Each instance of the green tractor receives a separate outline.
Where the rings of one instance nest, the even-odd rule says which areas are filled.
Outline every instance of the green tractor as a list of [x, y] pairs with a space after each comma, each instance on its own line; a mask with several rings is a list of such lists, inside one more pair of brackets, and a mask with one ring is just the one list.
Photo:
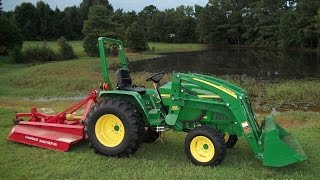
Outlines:
[[[273, 121], [273, 116], [267, 116], [260, 125], [257, 121], [246, 92], [241, 88], [220, 79], [205, 75], [190, 73], [173, 73], [171, 82], [167, 82], [160, 86], [159, 83], [165, 72], [159, 72], [145, 79], [153, 83], [153, 89], [147, 89], [133, 85], [122, 42], [114, 39], [100, 37], [98, 41], [104, 81], [100, 88], [99, 96], [101, 101], [92, 107], [86, 118], [87, 125], [86, 130], [90, 144], [99, 153], [107, 156], [124, 157], [134, 154], [143, 142], [153, 142], [159, 137], [159, 133], [171, 129], [178, 132], [184, 131], [188, 133], [185, 139], [185, 152], [194, 165], [215, 166], [221, 163], [225, 157], [227, 148], [232, 148], [240, 137], [245, 137], [255, 157], [263, 161], [266, 166], [280, 167], [305, 160], [306, 156], [295, 138]], [[109, 79], [105, 49], [106, 42], [118, 45], [121, 67], [117, 72], [117, 83], [114, 88]]]

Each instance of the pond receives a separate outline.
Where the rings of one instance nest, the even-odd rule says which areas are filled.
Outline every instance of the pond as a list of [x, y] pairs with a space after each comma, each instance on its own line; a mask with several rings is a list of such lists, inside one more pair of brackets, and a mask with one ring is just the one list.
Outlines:
[[270, 79], [279, 78], [283, 79], [302, 78], [320, 78], [320, 55], [314, 52], [282, 51], [265, 50], [243, 49], [226, 49], [224, 50], [215, 50], [196, 52], [191, 52], [164, 54], [167, 56], [146, 60], [131, 62], [129, 65], [131, 72], [139, 72], [143, 71], [155, 73], [160, 71], [171, 72], [190, 72], [214, 75], [246, 75], [257, 78]]

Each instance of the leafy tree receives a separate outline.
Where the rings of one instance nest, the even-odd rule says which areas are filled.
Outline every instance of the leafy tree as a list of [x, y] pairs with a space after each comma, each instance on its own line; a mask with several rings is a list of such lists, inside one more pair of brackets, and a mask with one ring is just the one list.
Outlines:
[[278, 40], [277, 38], [278, 26], [280, 22], [281, 9], [284, 1], [280, 0], [264, 0], [260, 1], [254, 1], [250, 2], [248, 6], [250, 10], [246, 12], [247, 14], [246, 20], [244, 21], [246, 26], [245, 38], [246, 38], [248, 42], [255, 46], [260, 46], [267, 47], [276, 46]]
[[0, 18], [0, 53], [1, 55], [6, 54], [11, 50], [15, 49], [14, 48], [19, 51], [20, 51], [22, 46], [23, 40], [22, 36], [19, 29], [18, 28], [15, 24], [5, 17], [1, 15]]
[[300, 45], [302, 34], [301, 36], [301, 31], [299, 31], [298, 22], [299, 16], [297, 12], [295, 11], [288, 11], [281, 17], [280, 21], [279, 30], [279, 45], [277, 46], [284, 47], [299, 47]]
[[105, 6], [108, 10], [109, 11], [113, 12], [113, 8], [111, 4], [110, 4], [108, 0], [93, 0], [93, 5], [101, 5]]
[[130, 11], [132, 12], [127, 12], [123, 13], [123, 20], [122, 24], [126, 30], [133, 22], [135, 22], [136, 21], [138, 17], [137, 16], [136, 12], [134, 11]]
[[65, 25], [66, 27], [65, 19], [65, 15], [63, 11], [59, 11], [61, 10], [57, 7], [56, 6], [54, 13], [54, 17], [55, 15], [54, 19], [55, 29], [54, 36], [55, 38], [65, 36]]
[[103, 36], [113, 38], [119, 38], [121, 34], [119, 30], [121, 27], [116, 23], [112, 22], [110, 15], [113, 13], [104, 6], [100, 5], [95, 5], [90, 8], [90, 10], [89, 15], [87, 20], [84, 22], [84, 26], [82, 31], [85, 36], [83, 46], [86, 53], [90, 56], [98, 56], [98, 52], [97, 41], [98, 37]]
[[148, 45], [145, 36], [146, 35], [144, 30], [137, 22], [133, 22], [130, 27], [128, 27], [125, 34], [126, 36], [126, 44], [128, 48], [134, 51], [143, 51], [148, 49]]
[[296, 10], [299, 15], [298, 24], [299, 30], [301, 33], [301, 46], [304, 47], [316, 47], [318, 44], [318, 35], [316, 29], [316, 24], [314, 16], [316, 16], [317, 12], [320, 8], [320, 1], [316, 0], [299, 0], [296, 6]]
[[71, 40], [77, 39], [81, 39], [82, 37], [82, 32], [81, 34], [82, 28], [82, 24], [81, 17], [79, 12], [79, 8], [75, 7], [77, 6], [73, 6], [71, 7], [67, 7], [63, 12], [63, 16], [61, 21], [63, 25], [63, 27], [62, 27], [64, 32], [61, 35], [66, 37], [68, 39], [73, 39]]
[[38, 25], [39, 31], [39, 35], [41, 40], [52, 39], [55, 30], [53, 20], [53, 15], [54, 11], [50, 8], [50, 6], [42, 1], [38, 1], [40, 2], [37, 2], [36, 6], [38, 13], [39, 24]]
[[2, 14], [2, 2], [1, 1], [3, 0], [0, 0], [0, 14]]
[[227, 42], [227, 31], [228, 29], [226, 25], [227, 19], [227, 15], [226, 2], [222, 0], [210, 0], [208, 4], [201, 11], [199, 15], [199, 22], [197, 28], [197, 30], [200, 42], [210, 43], [211, 44], [220, 46], [221, 45], [225, 45]]
[[320, 9], [319, 9], [316, 16], [315, 17], [316, 27], [319, 32], [320, 32]]
[[193, 7], [189, 6], [182, 6], [184, 5], [177, 7], [175, 13], [177, 18], [176, 19], [175, 26], [176, 34], [175, 32], [177, 42], [193, 42], [196, 40], [195, 29], [196, 25], [196, 21], [194, 17], [194, 12]]
[[320, 48], [320, 10], [319, 8], [317, 15], [315, 16], [316, 28], [318, 36], [318, 48]]
[[159, 10], [153, 5], [148, 5], [150, 6], [146, 6], [142, 11], [138, 13], [139, 19], [139, 24], [144, 28], [146, 32], [146, 36], [148, 40], [155, 41], [155, 36], [157, 36], [156, 33], [154, 33], [153, 29], [154, 27], [152, 23], [152, 20], [157, 13], [159, 13]]
[[113, 11], [113, 7], [112, 6], [108, 1], [109, 0], [84, 0], [80, 3], [79, 14], [80, 16], [82, 21], [87, 20], [88, 18], [89, 11], [90, 7], [92, 7], [94, 5], [102, 5], [106, 7], [109, 11]]
[[39, 23], [39, 14], [37, 9], [33, 4], [29, 3], [23, 3], [20, 5], [15, 7], [14, 14], [15, 21], [17, 24], [23, 35], [25, 40], [34, 40], [39, 38], [39, 27], [38, 29]]

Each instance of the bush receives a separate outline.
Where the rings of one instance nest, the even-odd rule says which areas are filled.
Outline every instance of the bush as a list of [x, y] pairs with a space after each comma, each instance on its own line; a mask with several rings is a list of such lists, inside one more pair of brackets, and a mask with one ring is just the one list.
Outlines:
[[52, 49], [47, 46], [45, 42], [44, 43], [44, 44], [40, 46], [36, 46], [28, 47], [23, 51], [21, 53], [21, 47], [19, 46], [15, 47], [10, 54], [13, 58], [14, 62], [19, 63], [29, 63], [44, 62], [48, 61], [65, 60], [77, 58], [74, 52], [72, 46], [67, 43], [65, 38], [61, 37], [58, 41], [59, 49], [59, 53], [55, 53]]
[[53, 50], [46, 46], [46, 44], [44, 44], [41, 46], [29, 47], [25, 49], [22, 53], [23, 55], [24, 61], [23, 61], [16, 59], [14, 60], [17, 62], [27, 63], [32, 62], [41, 62], [50, 61], [54, 61], [59, 59], [59, 55], [55, 53], [54, 52]]
[[25, 60], [24, 53], [21, 52], [21, 48], [22, 50], [21, 46], [18, 46], [14, 47], [10, 52], [10, 56], [11, 54], [12, 60], [16, 63], [23, 63]]
[[62, 37], [58, 39], [58, 44], [60, 48], [59, 49], [59, 55], [61, 60], [66, 60], [78, 58], [77, 57], [75, 54], [71, 45], [67, 43], [65, 38], [63, 37]]
[[58, 57], [53, 51], [53, 50], [45, 46], [42, 46], [40, 47], [37, 46], [32, 48], [27, 48], [24, 52], [25, 58], [26, 58], [28, 62], [38, 62], [53, 61], [58, 59]]

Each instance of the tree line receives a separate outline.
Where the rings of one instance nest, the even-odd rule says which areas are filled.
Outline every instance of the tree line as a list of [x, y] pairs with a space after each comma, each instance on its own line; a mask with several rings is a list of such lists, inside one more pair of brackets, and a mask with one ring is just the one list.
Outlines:
[[[57, 7], [53, 10], [49, 5], [42, 1], [38, 1], [35, 5], [25, 2], [15, 7], [14, 11], [2, 12], [2, 14], [15, 23], [22, 33], [25, 40], [54, 40], [62, 36], [69, 40], [81, 40], [85, 38], [85, 34], [90, 34], [90, 32], [98, 29], [95, 27], [107, 28], [107, 35], [120, 39], [125, 39], [129, 35], [134, 38], [134, 32], [140, 32], [140, 37], [143, 36], [147, 41], [162, 42], [175, 42], [179, 43], [190, 42], [208, 43], [216, 46], [235, 45], [254, 46], [258, 47], [287, 48], [295, 47], [308, 48], [320, 47], [320, 0], [209, 0], [206, 6], [181, 6], [161, 11], [152, 5], [147, 6], [139, 12], [131, 11], [125, 12], [121, 9], [114, 10], [111, 4], [106, 0], [83, 0], [79, 6], [68, 7], [61, 11]], [[88, 22], [90, 8], [97, 5], [104, 6], [105, 15], [97, 14]], [[133, 32], [127, 32], [128, 28], [133, 28]], [[95, 13], [101, 13], [101, 7], [99, 12], [97, 9]], [[87, 23], [89, 28], [83, 27]], [[99, 35], [99, 30], [94, 34]], [[102, 21], [101, 17], [105, 17]]]

